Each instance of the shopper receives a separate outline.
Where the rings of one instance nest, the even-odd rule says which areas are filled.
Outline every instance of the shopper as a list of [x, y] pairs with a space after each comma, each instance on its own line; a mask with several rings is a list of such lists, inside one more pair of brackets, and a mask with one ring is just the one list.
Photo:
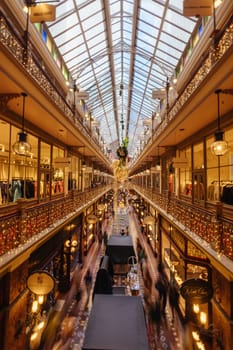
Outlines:
[[105, 249], [107, 247], [108, 239], [108, 235], [106, 231], [104, 231], [103, 238]]
[[102, 230], [100, 230], [98, 234], [98, 241], [101, 248], [103, 237]]
[[164, 269], [164, 267], [162, 263], [160, 262], [158, 265], [158, 277], [155, 283], [155, 287], [157, 290], [159, 294], [159, 300], [161, 301], [162, 305], [162, 312], [165, 313], [166, 304], [167, 300], [167, 296], [169, 284], [168, 278]]
[[172, 320], [173, 324], [174, 322], [175, 311], [177, 311], [179, 302], [179, 292], [175, 284], [175, 282], [173, 278], [172, 278], [169, 285], [169, 303], [171, 308], [172, 314]]
[[87, 300], [86, 304], [90, 303], [89, 302], [91, 292], [92, 282], [92, 275], [90, 270], [89, 267], [84, 277], [86, 288], [87, 296]]
[[162, 315], [161, 304], [159, 300], [154, 301], [156, 302], [151, 302], [149, 306], [149, 311], [148, 315], [149, 321], [149, 328], [150, 334], [153, 334], [154, 326], [156, 327], [157, 343], [159, 343], [160, 335], [160, 329], [162, 321]]

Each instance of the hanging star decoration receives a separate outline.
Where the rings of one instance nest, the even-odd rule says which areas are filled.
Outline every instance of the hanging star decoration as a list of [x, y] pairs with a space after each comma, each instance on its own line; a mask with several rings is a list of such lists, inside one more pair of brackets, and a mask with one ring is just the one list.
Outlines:
[[119, 146], [116, 152], [116, 154], [118, 158], [114, 160], [112, 165], [114, 170], [114, 175], [117, 180], [121, 182], [127, 180], [128, 176], [127, 164], [128, 160], [128, 148], [127, 150], [129, 140], [127, 139], [129, 138], [125, 138], [122, 143], [121, 146]]

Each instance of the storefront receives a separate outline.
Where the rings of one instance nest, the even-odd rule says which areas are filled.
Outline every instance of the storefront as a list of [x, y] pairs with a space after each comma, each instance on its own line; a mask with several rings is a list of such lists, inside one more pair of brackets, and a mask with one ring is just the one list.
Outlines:
[[[179, 186], [174, 190], [180, 196], [185, 199], [191, 198], [196, 203], [200, 203], [204, 201], [212, 202], [221, 201], [225, 204], [229, 205], [233, 205], [232, 197], [233, 187], [233, 159], [232, 152], [227, 152], [219, 157], [212, 153], [211, 146], [214, 141], [214, 137], [212, 136], [206, 138], [201, 141], [194, 144], [183, 149], [179, 152], [179, 157], [187, 160], [187, 165], [181, 168], [175, 170], [179, 180]], [[224, 130], [226, 140], [228, 140], [228, 148], [232, 150], [233, 142], [233, 130], [231, 125]]]
[[[169, 222], [163, 218], [161, 218], [161, 253], [162, 261], [164, 262], [167, 274], [170, 280], [174, 279], [176, 287], [180, 290], [184, 283], [188, 281], [200, 281], [200, 283], [208, 284], [211, 289], [212, 272], [209, 266], [209, 261], [202, 251], [190, 241], [175, 227]], [[212, 309], [211, 298], [198, 302], [192, 302], [192, 299], [184, 298], [180, 292], [179, 305], [179, 309], [183, 320], [191, 320], [199, 331], [207, 329], [212, 322]]]
[[[60, 147], [44, 141], [28, 132], [27, 135], [27, 141], [30, 146], [30, 151], [26, 154], [18, 154], [13, 151], [13, 146], [21, 130], [0, 118], [1, 145], [0, 143], [0, 205], [5, 205], [9, 203], [16, 202], [19, 198], [44, 200], [60, 194], [67, 194], [69, 190], [75, 189], [82, 190], [83, 175], [81, 169], [81, 162], [79, 158], [71, 154], [67, 156], [67, 153], [64, 147]], [[87, 184], [90, 187], [91, 180], [90, 175]]]

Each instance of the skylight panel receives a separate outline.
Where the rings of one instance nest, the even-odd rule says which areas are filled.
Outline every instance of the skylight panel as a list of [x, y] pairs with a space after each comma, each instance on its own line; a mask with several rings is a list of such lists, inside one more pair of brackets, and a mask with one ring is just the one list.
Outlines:
[[[83, 58], [81, 57], [86, 57], [85, 52], [84, 54], [85, 48], [85, 46], [82, 42], [82, 45], [78, 46], [76, 46], [76, 47], [72, 49], [74, 50], [69, 50], [68, 52], [64, 52], [63, 56], [67, 63], [71, 61], [72, 59], [77, 57], [78, 56], [79, 56], [81, 60]], [[61, 52], [63, 51], [62, 49]]]
[[138, 32], [139, 34], [141, 30], [142, 31], [155, 38], [157, 38], [159, 31], [160, 20], [159, 22], [156, 27], [154, 22], [150, 23], [148, 23], [144, 21], [139, 20], [138, 25]]
[[53, 36], [57, 36], [58, 34], [67, 30], [76, 24], [77, 24], [77, 18], [76, 13], [71, 14], [73, 15], [68, 16], [61, 20], [57, 22], [54, 22], [54, 25], [50, 27], [50, 31]]
[[144, 1], [143, 0], [141, 8], [145, 9], [148, 12], [153, 13], [158, 15], [156, 16], [162, 17], [163, 15], [165, 5], [160, 4], [156, 1], [146, 1], [148, 0]]
[[92, 57], [95, 56], [93, 57], [97, 56], [101, 55], [101, 54], [105, 48], [106, 46], [104, 42], [101, 42], [97, 43], [96, 41], [96, 45], [91, 48], [89, 46], [89, 52]]
[[74, 5], [72, 0], [68, 0], [58, 4], [56, 7], [56, 17], [58, 18], [69, 12], [74, 9]]
[[178, 40], [174, 35], [170, 35], [168, 34], [163, 31], [161, 34], [161, 35], [160, 39], [168, 45], [176, 48], [180, 51], [183, 52], [186, 45], [186, 42], [184, 41]]
[[121, 35], [121, 23], [118, 17], [117, 19], [111, 18], [111, 23], [110, 21], [111, 28], [111, 32], [112, 36], [117, 34], [119, 35], [119, 39]]
[[62, 54], [66, 52], [68, 52], [79, 46], [83, 44], [83, 40], [81, 36], [76, 36], [76, 37], [69, 41], [67, 40], [62, 42], [60, 46], [58, 46], [59, 49]]
[[85, 31], [84, 37], [85, 35], [86, 40], [92, 39], [97, 33], [103, 33], [104, 31], [103, 23], [102, 22], [100, 23], [96, 23], [94, 27], [93, 26], [91, 27], [88, 26], [88, 27]]
[[160, 27], [160, 25], [162, 18], [157, 16], [156, 15], [156, 11], [154, 14], [150, 12], [146, 11], [143, 9], [141, 9], [140, 12], [140, 22], [144, 21], [146, 23], [151, 24], [151, 25], [156, 27]]
[[172, 24], [166, 21], [164, 23], [163, 30], [169, 34], [173, 35], [174, 36], [178, 39], [179, 39], [183, 41], [184, 39], [186, 43], [189, 40], [190, 36], [190, 34], [184, 30], [183, 30]]
[[79, 24], [78, 26], [77, 24], [76, 26], [74, 26], [69, 29], [59, 33], [59, 35], [58, 35], [54, 38], [57, 46], [59, 47], [68, 42], [74, 38], [78, 39], [77, 40], [77, 45], [79, 45], [81, 39], [82, 41], [83, 39]]
[[194, 27], [196, 23], [188, 18], [169, 9], [168, 10], [166, 14], [166, 20], [169, 22], [176, 23], [177, 26], [190, 33], [192, 32]]
[[106, 40], [105, 33], [103, 32], [101, 32], [91, 38], [89, 38], [87, 43], [89, 48], [91, 48], [96, 45], [96, 43], [104, 42], [103, 43], [103, 47], [106, 47], [105, 38]]
[[[137, 40], [142, 41], [143, 43], [145, 42], [150, 45], [153, 46], [152, 51], [154, 51], [154, 47], [156, 42], [156, 38], [143, 31], [139, 31], [141, 32], [138, 32], [137, 36]], [[151, 51], [150, 49], [149, 51]]]
[[181, 52], [177, 50], [171, 46], [164, 43], [160, 41], [158, 45], [158, 49], [160, 49], [160, 50], [168, 53], [175, 58], [177, 58], [177, 59], [181, 56]]
[[159, 50], [157, 50], [157, 57], [165, 63], [163, 64], [169, 64], [173, 65], [174, 70], [177, 63], [177, 60], [172, 58], [170, 55]]
[[85, 50], [81, 50], [83, 51], [78, 51], [80, 52], [79, 54], [68, 61], [68, 59], [66, 62], [70, 69], [71, 69], [75, 66], [79, 64], [82, 64], [82, 62], [85, 62], [87, 57], [87, 52], [86, 54]]
[[151, 44], [147, 42], [142, 40], [138, 40], [137, 43], [138, 47], [143, 51], [147, 53], [146, 54], [150, 56], [151, 55], [153, 54], [154, 50], [154, 46], [150, 45]]

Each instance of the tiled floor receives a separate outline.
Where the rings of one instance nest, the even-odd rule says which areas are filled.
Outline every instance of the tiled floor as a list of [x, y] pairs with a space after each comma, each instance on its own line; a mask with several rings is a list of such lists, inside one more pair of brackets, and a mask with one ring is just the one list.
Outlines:
[[[92, 301], [87, 299], [83, 277], [88, 266], [91, 268], [93, 276], [95, 276], [99, 267], [100, 258], [104, 255], [104, 248], [98, 246], [98, 243], [94, 243], [81, 269], [77, 267], [76, 271], [74, 272], [72, 286], [69, 292], [61, 298], [65, 300], [64, 306], [66, 311], [57, 331], [56, 339], [52, 347], [45, 347], [40, 350], [81, 350], [85, 334], [85, 332], [92, 304]], [[177, 317], [174, 323], [172, 321], [169, 305], [167, 305], [164, 319], [160, 327], [160, 334], [158, 338], [155, 330], [151, 332], [148, 329], [148, 336], [151, 350], [157, 349], [172, 350], [182, 350], [182, 344], [183, 336], [182, 327]], [[157, 262], [150, 248], [142, 235], [135, 215], [129, 213], [127, 222], [129, 226], [129, 232], [132, 236], [135, 246], [138, 237], [147, 254], [149, 263], [148, 267], [153, 281], [156, 277], [157, 271]], [[127, 280], [125, 276], [114, 277], [114, 287], [126, 286], [126, 293], [131, 293], [127, 287]], [[103, 232], [106, 228], [108, 234], [112, 234], [112, 228], [117, 226], [115, 222], [110, 221], [104, 223]], [[143, 299], [144, 287], [143, 279], [139, 268], [140, 290], [140, 294]], [[76, 294], [78, 286], [81, 286], [82, 294], [81, 300], [77, 303]], [[115, 218], [115, 220], [119, 219], [120, 212]]]

